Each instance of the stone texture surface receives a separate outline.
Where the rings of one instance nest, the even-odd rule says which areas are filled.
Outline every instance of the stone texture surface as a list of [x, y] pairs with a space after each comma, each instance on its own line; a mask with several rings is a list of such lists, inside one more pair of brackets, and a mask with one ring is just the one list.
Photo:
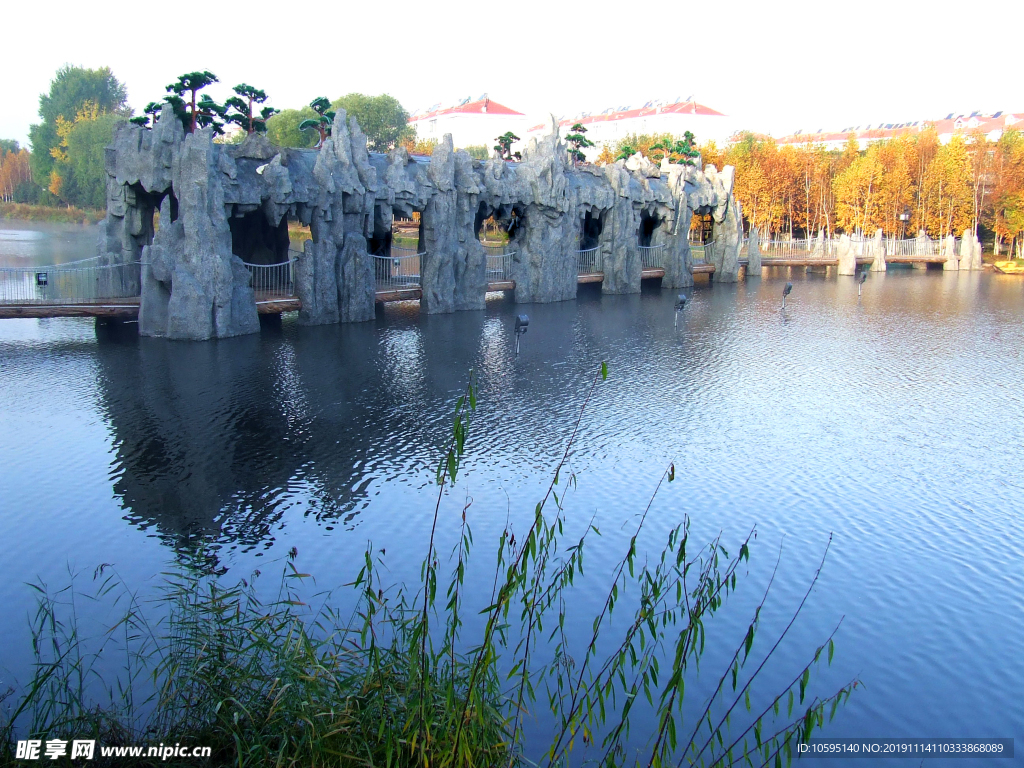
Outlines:
[[857, 257], [856, 248], [849, 235], [844, 234], [840, 237], [836, 255], [838, 262], [837, 274], [851, 276], [856, 274], [857, 263], [856, 259]]
[[[255, 133], [236, 146], [214, 144], [209, 130], [187, 135], [167, 109], [151, 131], [133, 125], [119, 128], [106, 155], [108, 213], [97, 232], [97, 250], [110, 262], [142, 261], [140, 328], [143, 334], [186, 339], [207, 339], [255, 332], [259, 327], [249, 271], [236, 254], [257, 254], [260, 264], [295, 259], [292, 272], [302, 324], [366, 321], [374, 317], [374, 253], [389, 254], [391, 217], [421, 215], [421, 312], [432, 313], [483, 309], [487, 282], [487, 257], [477, 235], [482, 218], [492, 214], [516, 225], [510, 247], [516, 302], [554, 302], [576, 297], [578, 255], [583, 217], [598, 223], [606, 293], [628, 293], [640, 291], [639, 237], [660, 248], [650, 256], [664, 268], [663, 286], [673, 288], [693, 285], [688, 229], [694, 213], [711, 214], [715, 224], [717, 281], [736, 280], [741, 236], [739, 207], [733, 195], [734, 170], [654, 163], [638, 155], [605, 167], [571, 165], [554, 119], [546, 136], [531, 141], [521, 162], [511, 164], [496, 156], [478, 162], [444, 139], [431, 158], [410, 157], [402, 148], [385, 155], [370, 155], [360, 126], [339, 110], [330, 136], [320, 150], [281, 149]], [[291, 250], [283, 237], [286, 217], [310, 226], [311, 236], [300, 251]], [[152, 213], [159, 207], [161, 228], [155, 232]]]
[[755, 227], [751, 227], [748, 240], [748, 261], [746, 271], [747, 277], [762, 277], [763, 271], [759, 243], [759, 230]]
[[959, 266], [959, 270], [978, 270], [982, 269], [981, 246], [973, 232], [969, 229], [964, 231], [961, 242]]
[[880, 272], [885, 272], [887, 268], [885, 257], [884, 234], [883, 229], [877, 229], [872, 243], [873, 253], [873, 260], [869, 271]]
[[727, 283], [737, 282], [739, 273], [739, 253], [742, 242], [742, 216], [739, 202], [730, 196], [726, 205], [725, 212], [721, 221], [715, 220], [714, 233], [713, 263], [715, 267], [714, 280], [718, 282]]
[[959, 260], [956, 254], [955, 239], [951, 233], [943, 240], [942, 254], [946, 260], [943, 265], [943, 271], [958, 271], [959, 267]]

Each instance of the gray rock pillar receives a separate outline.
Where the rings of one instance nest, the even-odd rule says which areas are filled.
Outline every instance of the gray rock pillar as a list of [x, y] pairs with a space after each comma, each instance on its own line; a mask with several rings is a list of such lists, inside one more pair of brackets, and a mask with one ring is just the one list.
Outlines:
[[959, 261], [955, 251], [955, 239], [951, 233], [944, 239], [942, 254], [946, 259], [943, 265], [943, 271], [958, 271], [959, 267]]
[[689, 230], [692, 218], [692, 212], [682, 198], [680, 203], [672, 231], [666, 234], [664, 240], [665, 244], [663, 261], [665, 272], [661, 285], [666, 288], [681, 288], [693, 286], [692, 265], [692, 257], [689, 244]]
[[974, 233], [969, 229], [964, 231], [961, 243], [959, 270], [980, 270], [982, 266], [980, 248], [980, 243], [976, 248], [976, 241]]
[[297, 258], [294, 269], [295, 291], [301, 303], [298, 320], [301, 325], [320, 325], [340, 322], [336, 265], [337, 259], [337, 246], [330, 232], [330, 225], [321, 219], [312, 221], [314, 240], [305, 240], [303, 254]]
[[663, 170], [663, 176], [667, 175], [669, 187], [674, 203], [675, 208], [670, 227], [665, 231], [663, 239], [665, 244], [663, 261], [665, 272], [661, 285], [666, 288], [678, 288], [689, 287], [694, 284], [692, 272], [692, 256], [689, 243], [689, 233], [693, 212], [689, 206], [686, 191], [686, 180], [688, 172], [692, 173], [692, 168], [684, 167], [674, 167], [665, 160], [661, 167], [670, 169], [667, 174]]
[[748, 261], [746, 271], [747, 277], [762, 277], [763, 270], [759, 245], [759, 233], [756, 227], [751, 226], [748, 241]]
[[[221, 147], [212, 143], [212, 129], [202, 129], [186, 137], [179, 153], [174, 186], [178, 202], [178, 218], [183, 227], [175, 233], [182, 235], [173, 252], [166, 248], [158, 257], [163, 265], [156, 271], [169, 281], [161, 280], [153, 270], [147, 270], [148, 291], [144, 286], [142, 301], [154, 300], [163, 305], [148, 314], [140, 306], [140, 315], [147, 315], [140, 327], [140, 333], [178, 339], [201, 340], [259, 332], [259, 322], [249, 273], [239, 258], [232, 254], [231, 235], [225, 212], [224, 196], [217, 155]], [[162, 287], [153, 285], [153, 278], [163, 283]]]
[[872, 241], [872, 246], [873, 260], [869, 271], [878, 272], [885, 272], [887, 269], [885, 248], [882, 229], [878, 227]]
[[455, 270], [454, 265], [458, 244], [456, 221], [457, 197], [455, 187], [455, 162], [451, 134], [446, 134], [431, 158], [428, 175], [436, 190], [421, 214], [423, 238], [419, 250], [425, 254], [420, 257], [420, 274], [422, 294], [420, 305], [420, 311], [429, 314], [454, 312], [455, 306]]
[[838, 275], [856, 275], [856, 250], [848, 234], [843, 234], [840, 238], [837, 252], [838, 266]]
[[523, 154], [523, 161], [516, 168], [518, 196], [521, 201], [522, 222], [512, 244], [516, 252], [512, 264], [513, 278], [516, 282], [515, 297], [516, 302], [554, 302], [575, 298], [577, 289], [576, 245], [578, 241], [578, 227], [574, 202], [569, 198], [565, 167], [567, 160], [566, 147], [559, 139], [557, 120], [552, 115], [548, 133], [539, 139], [531, 139]]
[[455, 218], [457, 244], [453, 260], [454, 285], [453, 298], [455, 311], [485, 309], [487, 284], [487, 256], [483, 246], [478, 239], [475, 227], [480, 194], [482, 189], [473, 170], [473, 158], [462, 149], [455, 154], [456, 207]]
[[714, 225], [714, 237], [713, 260], [715, 268], [714, 279], [717, 282], [733, 283], [738, 281], [739, 265], [739, 252], [742, 240], [742, 216], [739, 202], [730, 196], [726, 208], [725, 215], [721, 222], [716, 221]]
[[563, 212], [543, 205], [530, 205], [526, 209], [522, 226], [511, 245], [516, 251], [512, 264], [513, 278], [516, 284], [515, 301], [521, 303], [546, 303], [566, 300], [575, 298], [577, 287], [575, 248], [577, 239], [575, 222]]
[[609, 294], [639, 293], [641, 289], [641, 266], [638, 248], [637, 232], [639, 225], [639, 215], [632, 202], [628, 197], [616, 196], [613, 208], [606, 214], [608, 221], [601, 237], [604, 279], [602, 283], [602, 292]]
[[372, 261], [372, 257], [367, 251], [367, 240], [361, 233], [347, 232], [344, 245], [338, 256], [336, 264], [337, 302], [339, 319], [343, 322], [361, 322], [375, 319], [375, 294], [376, 286]]

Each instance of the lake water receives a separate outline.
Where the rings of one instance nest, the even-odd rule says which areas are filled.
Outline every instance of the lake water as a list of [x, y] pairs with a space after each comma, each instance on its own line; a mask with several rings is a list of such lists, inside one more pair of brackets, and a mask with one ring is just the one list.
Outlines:
[[[885, 737], [1015, 737], [1024, 749], [1024, 481], [1024, 281], [1009, 276], [896, 270], [870, 276], [859, 299], [854, 279], [798, 274], [696, 288], [674, 329], [673, 290], [614, 297], [582, 292], [577, 302], [522, 306], [496, 299], [483, 311], [423, 317], [414, 304], [391, 305], [371, 323], [302, 329], [291, 318], [254, 336], [203, 343], [166, 342], [124, 333], [98, 338], [91, 320], [0, 320], [0, 600], [6, 608], [0, 628], [0, 667], [22, 677], [29, 659], [26, 616], [34, 604], [25, 580], [64, 584], [69, 567], [89, 575], [99, 563], [114, 563], [122, 577], [144, 591], [159, 583], [158, 573], [198, 540], [210, 542], [218, 565], [238, 577], [297, 546], [301, 565], [327, 587], [350, 579], [368, 541], [385, 548], [394, 579], [416, 578], [437, 496], [432, 474], [450, 428], [451, 407], [473, 368], [480, 391], [462, 476], [442, 507], [441, 540], [451, 543], [466, 499], [479, 548], [488, 553], [506, 523], [525, 531], [602, 360], [610, 371], [585, 413], [572, 461], [579, 485], [566, 499], [571, 522], [596, 520], [605, 534], [591, 544], [590, 568], [607, 573], [668, 462], [675, 462], [677, 481], [662, 488], [652, 509], [649, 535], [656, 539], [689, 514], [695, 539], [735, 542], [756, 524], [749, 579], [761, 585], [783, 549], [768, 631], [783, 624], [814, 573], [830, 533], [834, 538], [821, 578], [766, 687], [783, 680], [843, 616], [833, 668], [819, 678], [823, 692], [856, 676], [864, 683], [826, 735]], [[34, 264], [90, 256], [94, 229], [44, 231], [28, 253], [8, 222], [0, 222], [0, 248]], [[514, 354], [513, 322], [517, 311], [531, 316], [519, 356]], [[722, 635], [745, 631], [747, 616], [725, 612]], [[579, 606], [598, 605], [597, 585], [579, 590]], [[785, 313], [778, 307], [785, 280], [795, 283]]]

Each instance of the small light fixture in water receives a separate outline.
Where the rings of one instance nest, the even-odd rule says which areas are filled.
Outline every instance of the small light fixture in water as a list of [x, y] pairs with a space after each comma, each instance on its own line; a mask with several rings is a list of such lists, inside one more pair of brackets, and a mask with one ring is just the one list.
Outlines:
[[516, 348], [515, 352], [517, 356], [519, 353], [520, 337], [527, 332], [529, 324], [529, 318], [526, 314], [516, 316], [515, 325]]
[[786, 305], [786, 297], [792, 292], [793, 286], [792, 282], [787, 282], [786, 286], [784, 287], [783, 294], [782, 308], [785, 309]]
[[862, 296], [862, 289], [863, 285], [866, 281], [869, 272], [865, 269], [860, 272], [858, 278], [858, 296]]
[[684, 309], [687, 301], [687, 298], [685, 294], [679, 294], [675, 306], [675, 316], [674, 327], [678, 326], [679, 313]]

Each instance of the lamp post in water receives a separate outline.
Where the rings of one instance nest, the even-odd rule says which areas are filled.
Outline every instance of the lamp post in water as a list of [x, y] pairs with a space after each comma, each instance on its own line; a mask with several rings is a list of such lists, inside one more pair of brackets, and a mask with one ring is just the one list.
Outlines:
[[678, 320], [681, 312], [685, 307], [687, 301], [687, 297], [683, 294], [679, 294], [677, 301], [675, 305], [675, 314], [674, 327], [678, 327]]
[[863, 285], [866, 281], [868, 274], [868, 269], [863, 269], [860, 273], [858, 277], [858, 296], [860, 297], [862, 294], [862, 289]]
[[520, 337], [528, 331], [529, 319], [526, 314], [516, 316], [515, 325], [515, 335], [516, 341], [515, 354], [519, 355]]
[[784, 288], [782, 296], [782, 309], [786, 309], [786, 297], [792, 292], [793, 286], [792, 282], [788, 282]]

